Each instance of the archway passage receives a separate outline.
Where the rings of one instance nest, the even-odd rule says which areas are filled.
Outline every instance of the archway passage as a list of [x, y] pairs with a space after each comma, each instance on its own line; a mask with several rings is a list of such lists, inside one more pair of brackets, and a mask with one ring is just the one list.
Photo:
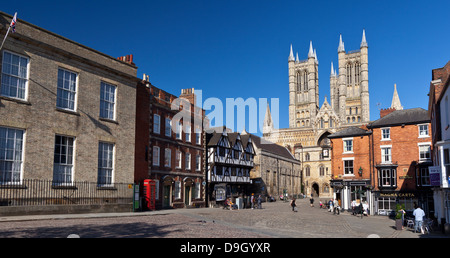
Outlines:
[[312, 186], [312, 193], [313, 197], [318, 197], [319, 195], [319, 185], [316, 183], [315, 182]]

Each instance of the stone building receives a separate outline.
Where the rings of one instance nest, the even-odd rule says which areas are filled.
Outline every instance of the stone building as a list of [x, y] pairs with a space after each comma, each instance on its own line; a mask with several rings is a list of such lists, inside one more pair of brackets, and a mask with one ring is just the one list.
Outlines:
[[286, 147], [300, 156], [299, 160], [303, 162], [303, 185], [305, 189], [305, 193], [327, 198], [332, 196], [332, 191], [329, 184], [331, 177], [330, 143], [327, 136], [343, 128], [351, 126], [359, 126], [370, 121], [368, 75], [368, 46], [365, 35], [365, 31], [363, 31], [360, 49], [346, 52], [341, 35], [338, 47], [338, 73], [331, 62], [330, 85], [330, 103], [325, 96], [323, 104], [319, 108], [319, 91], [318, 72], [319, 62], [317, 58], [317, 53], [311, 41], [307, 60], [299, 60], [297, 52], [295, 59], [292, 46], [288, 60], [289, 88], [289, 128], [278, 129], [273, 127], [272, 119], [267, 112], [264, 124], [263, 137], [270, 141]]
[[[134, 173], [134, 153], [137, 68], [133, 62], [131, 55], [119, 60], [22, 20], [18, 20], [15, 33], [9, 34], [1, 51], [0, 124], [0, 186], [11, 185], [23, 186], [22, 191], [32, 191], [30, 185], [26, 185], [24, 180], [42, 180], [51, 181], [47, 188], [32, 190], [42, 193], [59, 194], [69, 189], [74, 197], [81, 190], [74, 185], [79, 181], [93, 182], [97, 187], [92, 192], [105, 194], [109, 191], [117, 192], [118, 183], [133, 183]], [[0, 37], [3, 39], [12, 17], [0, 11]]]
[[204, 182], [204, 144], [202, 124], [205, 115], [204, 110], [199, 108], [189, 101], [195, 99], [194, 89], [183, 89], [180, 98], [152, 85], [144, 74], [144, 78], [138, 85], [138, 96], [136, 106], [136, 166], [135, 179], [136, 183], [142, 183], [146, 178], [156, 181], [156, 197], [155, 204], [157, 209], [169, 208], [203, 207], [205, 203]]
[[243, 139], [250, 136], [255, 147], [254, 167], [250, 172], [250, 177], [252, 181], [252, 193], [259, 194], [266, 196], [272, 196], [278, 198], [280, 195], [297, 196], [301, 193], [301, 162], [295, 158], [287, 148], [271, 142], [266, 141], [262, 138], [248, 133], [245, 131], [241, 133]]

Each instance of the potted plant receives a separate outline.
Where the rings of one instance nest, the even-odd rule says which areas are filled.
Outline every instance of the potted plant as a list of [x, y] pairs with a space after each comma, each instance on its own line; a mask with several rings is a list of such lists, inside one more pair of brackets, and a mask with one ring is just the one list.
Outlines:
[[397, 230], [402, 230], [403, 226], [403, 217], [405, 213], [405, 208], [404, 204], [397, 204], [396, 207], [395, 224]]

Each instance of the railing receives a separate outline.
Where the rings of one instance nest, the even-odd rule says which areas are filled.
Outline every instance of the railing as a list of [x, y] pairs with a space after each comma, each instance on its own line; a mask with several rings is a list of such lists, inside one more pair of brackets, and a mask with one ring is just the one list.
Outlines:
[[0, 206], [31, 206], [54, 205], [101, 204], [124, 204], [132, 202], [133, 194], [133, 184], [123, 183], [117, 183], [107, 186], [101, 186], [94, 182], [74, 182], [70, 184], [63, 184], [55, 182], [51, 180], [23, 179], [20, 184], [0, 184]]

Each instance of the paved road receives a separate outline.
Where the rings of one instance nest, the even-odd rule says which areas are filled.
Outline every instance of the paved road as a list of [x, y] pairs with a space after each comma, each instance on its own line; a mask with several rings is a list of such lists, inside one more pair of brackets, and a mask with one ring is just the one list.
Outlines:
[[264, 203], [262, 209], [247, 209], [231, 211], [218, 208], [178, 209], [136, 213], [90, 214], [53, 215], [45, 216], [32, 216], [0, 217], [0, 237], [29, 238], [65, 238], [71, 234], [75, 234], [83, 238], [117, 238], [121, 237], [170, 238], [237, 238], [272, 238], [288, 237], [299, 238], [365, 238], [370, 235], [386, 238], [450, 237], [437, 233], [426, 235], [417, 234], [408, 229], [398, 231], [394, 229], [395, 221], [383, 216], [372, 216], [361, 219], [346, 213], [339, 215], [334, 215], [323, 209], [309, 207], [309, 200], [297, 200], [299, 212], [292, 212], [289, 204], [284, 202]]

